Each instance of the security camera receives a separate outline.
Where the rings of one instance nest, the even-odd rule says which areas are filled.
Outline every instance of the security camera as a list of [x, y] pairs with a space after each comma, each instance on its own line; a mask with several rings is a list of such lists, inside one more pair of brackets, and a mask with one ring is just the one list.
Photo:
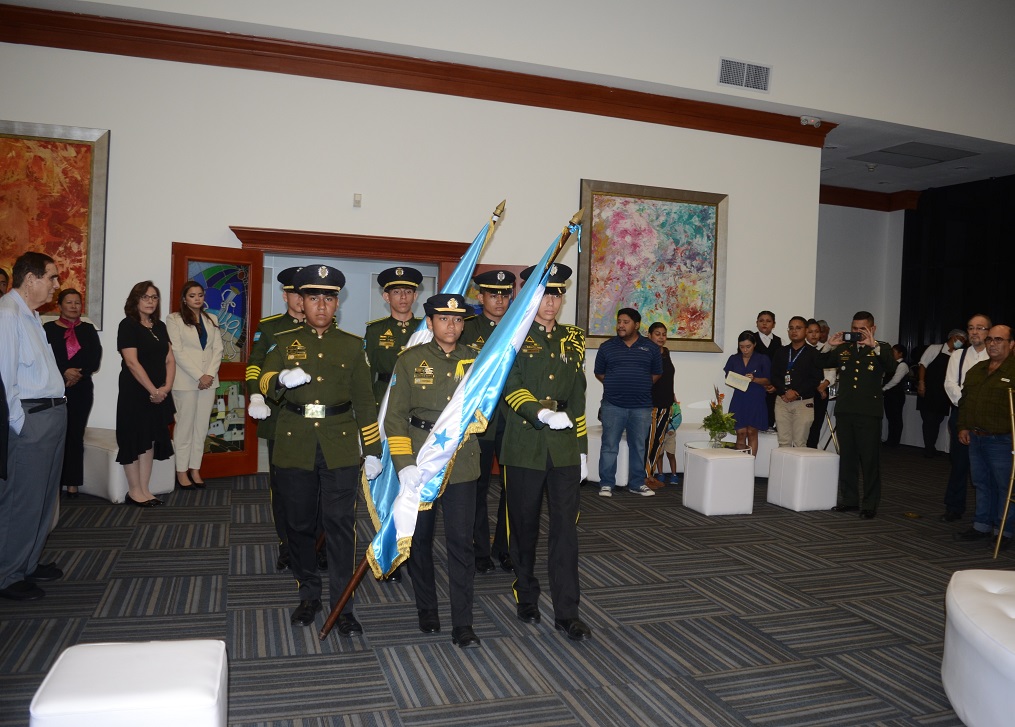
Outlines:
[[801, 116], [800, 119], [801, 125], [808, 126], [812, 126], [816, 128], [820, 127], [821, 123], [821, 119], [816, 117], [806, 116]]

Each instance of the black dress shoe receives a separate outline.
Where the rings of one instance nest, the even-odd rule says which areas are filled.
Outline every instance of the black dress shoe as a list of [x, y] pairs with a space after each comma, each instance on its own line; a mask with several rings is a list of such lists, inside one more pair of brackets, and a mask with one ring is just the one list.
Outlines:
[[452, 639], [453, 643], [463, 649], [480, 647], [480, 640], [473, 630], [472, 626], [464, 626], [460, 627], [454, 627], [452, 631]]
[[592, 630], [579, 619], [574, 619], [559, 619], [555, 620], [555, 625], [556, 629], [564, 631], [569, 639], [575, 641], [582, 641], [592, 638]]
[[948, 511], [940, 517], [938, 521], [947, 523], [956, 521], [962, 518], [962, 515], [956, 512], [952, 511]]
[[318, 570], [323, 571], [327, 571], [328, 567], [328, 561], [327, 556], [326, 549], [322, 547], [321, 550], [317, 551], [316, 556]]
[[45, 592], [33, 583], [24, 580], [12, 584], [0, 590], [0, 597], [11, 600], [22, 601], [36, 600], [45, 596]]
[[968, 542], [984, 540], [992, 538], [991, 533], [977, 530], [972, 527], [962, 532], [954, 534], [953, 539], [957, 541], [963, 541]]
[[153, 497], [151, 500], [143, 501], [136, 501], [132, 499], [128, 492], [125, 496], [125, 504], [131, 504], [140, 507], [153, 507], [164, 504], [160, 501]]
[[513, 562], [509, 554], [501, 554], [499, 558], [501, 569], [508, 572], [513, 572], [514, 570]]
[[54, 563], [41, 564], [40, 562], [33, 572], [26, 576], [25, 580], [33, 582], [45, 582], [58, 580], [64, 576], [64, 572]]
[[836, 505], [830, 509], [835, 512], [856, 512], [860, 510], [859, 505]]
[[486, 574], [495, 572], [497, 568], [490, 557], [482, 557], [476, 559], [475, 563], [476, 573], [479, 574]]
[[149, 506], [154, 507], [158, 506], [162, 506], [165, 504], [164, 501], [156, 497], [154, 497], [148, 501]]
[[874, 519], [876, 516], [876, 510], [861, 510], [859, 517], [866, 520]]
[[69, 489], [65, 491], [66, 499], [77, 499], [79, 495], [78, 490], [70, 491]]
[[278, 571], [283, 571], [290, 568], [291, 562], [291, 557], [288, 551], [279, 553], [275, 566]]
[[420, 631], [424, 633], [435, 633], [440, 632], [441, 628], [438, 612], [437, 610], [422, 609], [418, 611], [418, 622]]
[[525, 623], [536, 624], [540, 623], [541, 617], [537, 604], [529, 603], [517, 603], [517, 615], [518, 619]]
[[343, 636], [350, 637], [354, 634], [362, 634], [364, 630], [353, 614], [340, 614], [337, 624], [338, 631]]
[[299, 605], [293, 612], [291, 616], [291, 624], [307, 627], [313, 624], [315, 620], [315, 615], [322, 610], [322, 605], [320, 599], [313, 599], [311, 600], [302, 600]]
[[399, 566], [396, 570], [391, 573], [385, 580], [389, 582], [398, 583], [402, 582], [402, 566]]

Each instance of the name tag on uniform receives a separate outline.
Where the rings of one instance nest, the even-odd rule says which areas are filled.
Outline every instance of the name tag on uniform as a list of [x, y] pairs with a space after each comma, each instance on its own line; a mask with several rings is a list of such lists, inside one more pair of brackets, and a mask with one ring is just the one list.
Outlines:
[[426, 361], [422, 361], [419, 366], [415, 367], [414, 372], [414, 384], [423, 385], [432, 385], [434, 382], [434, 369]]
[[387, 349], [394, 347], [395, 343], [392, 331], [389, 329], [379, 336], [378, 343], [379, 347]]
[[789, 386], [790, 386], [792, 382], [790, 373], [786, 373], [784, 377], [784, 385], [788, 387]]
[[485, 340], [481, 335], [476, 341], [468, 346], [470, 348], [477, 352], [481, 351], [485, 343]]
[[305, 360], [307, 357], [306, 347], [301, 344], [298, 340], [294, 340], [287, 348], [287, 359], [291, 361], [296, 360]]
[[542, 346], [538, 345], [529, 335], [523, 344], [521, 351], [522, 353], [533, 354], [542, 352]]

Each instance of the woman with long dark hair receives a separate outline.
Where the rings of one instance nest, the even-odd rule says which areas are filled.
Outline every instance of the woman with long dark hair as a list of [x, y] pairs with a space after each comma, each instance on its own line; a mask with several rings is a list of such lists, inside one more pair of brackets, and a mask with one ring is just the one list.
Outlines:
[[95, 326], [81, 320], [82, 304], [82, 294], [74, 289], [64, 289], [58, 296], [60, 316], [57, 320], [46, 323], [44, 327], [59, 369], [64, 378], [67, 401], [67, 429], [61, 483], [69, 498], [76, 498], [83, 483], [83, 439], [94, 398], [92, 374], [99, 369], [102, 353], [102, 348]]
[[665, 484], [662, 480], [662, 466], [663, 444], [668, 428], [672, 405], [675, 401], [674, 389], [675, 369], [666, 346], [668, 332], [664, 323], [656, 321], [649, 326], [649, 338], [659, 347], [663, 366], [663, 374], [652, 386], [652, 418], [646, 450], [646, 485], [653, 489], [657, 489]]
[[177, 366], [177, 374], [173, 384], [173, 396], [177, 411], [173, 442], [176, 456], [177, 482], [180, 489], [204, 488], [205, 484], [200, 472], [206, 438], [218, 383], [218, 372], [222, 357], [223, 346], [217, 318], [205, 310], [205, 290], [198, 282], [188, 281], [181, 290], [179, 311], [168, 315], [167, 326]]
[[743, 376], [750, 380], [746, 391], [735, 390], [728, 411], [733, 414], [736, 422], [737, 449], [751, 448], [753, 454], [758, 455], [758, 431], [767, 429], [768, 425], [766, 390], [771, 374], [771, 362], [768, 356], [756, 350], [757, 340], [755, 334], [749, 331], [743, 331], [738, 337], [738, 352], [730, 356], [724, 369], [725, 373], [734, 372]]

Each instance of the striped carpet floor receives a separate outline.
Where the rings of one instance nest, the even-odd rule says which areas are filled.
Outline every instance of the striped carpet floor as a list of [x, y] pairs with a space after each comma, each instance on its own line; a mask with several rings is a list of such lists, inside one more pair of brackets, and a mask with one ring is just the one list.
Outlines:
[[[752, 516], [707, 517], [681, 507], [681, 488], [668, 486], [649, 499], [618, 493], [608, 500], [585, 488], [580, 528], [583, 617], [596, 632], [592, 641], [573, 645], [552, 629], [552, 609], [544, 597], [541, 627], [517, 621], [507, 573], [476, 576], [475, 626], [483, 648], [464, 652], [450, 644], [446, 570], [438, 563], [438, 588], [447, 632], [432, 636], [419, 633], [410, 583], [379, 583], [368, 577], [356, 594], [356, 611], [367, 632], [361, 638], [317, 640], [316, 629], [292, 628], [288, 618], [297, 596], [291, 574], [275, 572], [267, 483], [263, 475], [215, 481], [205, 491], [170, 494], [167, 507], [148, 511], [86, 497], [64, 502], [60, 524], [48, 540], [44, 560], [57, 560], [67, 577], [46, 587], [48, 597], [31, 605], [0, 601], [0, 725], [27, 725], [29, 701], [60, 650], [76, 643], [212, 637], [226, 641], [230, 659], [230, 725], [384, 725], [411, 727], [474, 725], [771, 725], [775, 726], [960, 725], [940, 685], [940, 665], [944, 633], [943, 597], [952, 572], [968, 568], [1013, 568], [1015, 552], [993, 561], [985, 545], [954, 542], [951, 536], [969, 523], [939, 523], [948, 459], [925, 460], [918, 449], [902, 448], [883, 452], [884, 498], [874, 521], [828, 512], [794, 513], [765, 503], [765, 480], [758, 480]], [[358, 529], [361, 548], [372, 533], [361, 502]], [[442, 562], [445, 548], [439, 538], [434, 550]], [[545, 554], [540, 577], [546, 592]]]

